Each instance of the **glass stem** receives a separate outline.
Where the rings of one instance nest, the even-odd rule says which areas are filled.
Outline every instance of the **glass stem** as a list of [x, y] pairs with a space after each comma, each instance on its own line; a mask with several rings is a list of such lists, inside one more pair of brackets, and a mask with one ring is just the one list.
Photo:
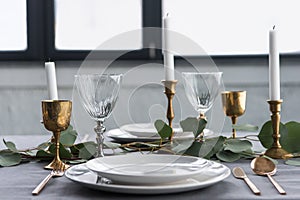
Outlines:
[[106, 130], [103, 124], [103, 121], [96, 121], [97, 125], [94, 127], [94, 131], [96, 132], [97, 149], [95, 157], [104, 157], [103, 148], [103, 144], [104, 138], [103, 134], [105, 131]]
[[[199, 142], [203, 142], [204, 140], [204, 129], [199, 135]], [[201, 112], [198, 119], [201, 120], [201, 119], [205, 119], [206, 121], [206, 117], [205, 114]]]

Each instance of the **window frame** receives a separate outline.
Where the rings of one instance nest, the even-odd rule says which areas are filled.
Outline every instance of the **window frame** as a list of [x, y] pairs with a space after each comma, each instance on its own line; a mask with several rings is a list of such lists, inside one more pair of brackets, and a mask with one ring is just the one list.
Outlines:
[[[54, 61], [61, 60], [84, 60], [91, 51], [87, 50], [59, 50], [55, 49], [54, 16], [54, 0], [27, 0], [27, 39], [28, 45], [26, 50], [14, 51], [0, 51], [0, 61], [46, 61], [50, 59]], [[142, 0], [142, 27], [155, 27], [162, 28], [162, 0]], [[210, 57], [218, 63], [226, 64], [234, 62], [235, 63], [241, 64], [245, 62], [245, 60], [256, 63], [268, 63], [268, 54], [260, 54], [258, 55], [214, 55]], [[140, 60], [144, 59], [161, 60], [162, 56], [161, 50], [155, 48], [155, 56], [151, 58], [149, 49], [138, 50], [132, 51], [121, 56], [119, 59], [132, 60]], [[111, 51], [105, 50], [102, 51], [98, 50], [95, 54], [97, 59], [104, 58], [108, 58], [113, 56], [120, 55], [121, 51], [109, 50]], [[300, 53], [285, 53], [280, 55], [284, 63], [287, 59], [289, 61], [300, 61]], [[143, 41], [147, 38], [151, 38], [151, 35], [147, 35], [147, 33], [143, 33]], [[199, 58], [199, 56], [185, 56], [188, 57], [195, 57]], [[161, 35], [159, 40], [154, 42], [161, 42]], [[182, 59], [176, 56], [175, 59]]]
[[[54, 0], [27, 0], [27, 41], [28, 45], [26, 50], [16, 51], [0, 51], [0, 61], [20, 60], [45, 61], [50, 59], [54, 61], [61, 60], [84, 60], [91, 51], [89, 50], [59, 50], [55, 48], [55, 34], [54, 27], [55, 19]], [[161, 0], [142, 0], [142, 27], [161, 27]], [[154, 57], [150, 57], [149, 49], [141, 49], [132, 51], [123, 55], [124, 51], [108, 50], [101, 50], [93, 51], [97, 59], [110, 57], [118, 55], [122, 55], [119, 59], [157, 59], [161, 58], [161, 53], [157, 49]], [[142, 37], [144, 42], [146, 37], [152, 37], [143, 33]], [[161, 40], [157, 42], [161, 42]]]
[[44, 25], [41, 21], [41, 17], [43, 16], [43, 12], [42, 7], [43, 2], [38, 0], [27, 0], [26, 11], [27, 9], [27, 49], [23, 50], [9, 51], [1, 51], [0, 54], [0, 60], [2, 61], [21, 60], [40, 60], [44, 53], [43, 42], [44, 44], [43, 35], [44, 34], [39, 34], [40, 30], [43, 30]]

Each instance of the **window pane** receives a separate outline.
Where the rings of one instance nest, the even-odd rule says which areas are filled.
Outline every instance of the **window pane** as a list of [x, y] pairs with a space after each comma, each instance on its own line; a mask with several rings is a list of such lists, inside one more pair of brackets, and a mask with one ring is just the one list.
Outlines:
[[6, 51], [25, 50], [27, 47], [27, 33], [26, 10], [26, 0], [0, 0], [0, 51]]
[[207, 0], [190, 0], [186, 1], [178, 0], [163, 0], [163, 17], [169, 12], [171, 20], [170, 26], [172, 30], [183, 34], [192, 39], [202, 47], [205, 51], [211, 55], [251, 54], [263, 54], [268, 53], [268, 32], [275, 25], [278, 32], [278, 44], [280, 52], [299, 52], [300, 48], [300, 28], [299, 24], [300, 14], [299, 10], [300, 0]]
[[[57, 49], [65, 49], [70, 50], [74, 49], [87, 50], [96, 48], [104, 42], [121, 33], [142, 28], [142, 17], [141, 13], [142, 11], [141, 0], [55, 0], [55, 15], [56, 27], [55, 32], [55, 45]], [[138, 49], [142, 47], [142, 35], [140, 30], [135, 40], [129, 42], [125, 40], [124, 43], [113, 44], [102, 48], [104, 50], [113, 50]]]

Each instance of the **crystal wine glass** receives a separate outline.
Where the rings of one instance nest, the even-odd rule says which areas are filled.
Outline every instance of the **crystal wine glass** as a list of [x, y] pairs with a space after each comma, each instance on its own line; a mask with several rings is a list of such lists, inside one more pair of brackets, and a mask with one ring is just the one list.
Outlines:
[[[183, 72], [182, 74], [184, 82], [184, 86], [187, 98], [194, 108], [199, 114], [199, 118], [202, 119], [206, 119], [205, 114], [212, 106], [216, 98], [219, 94], [221, 89], [222, 77], [222, 72], [207, 72], [203, 73], [191, 72]], [[203, 133], [201, 133], [200, 136], [203, 140]]]
[[96, 121], [97, 125], [93, 128], [96, 133], [97, 149], [96, 157], [104, 157], [103, 149], [104, 133], [106, 129], [103, 124], [105, 119], [109, 117], [116, 103], [118, 96], [122, 79], [122, 74], [81, 74], [79, 75], [75, 75], [75, 81], [81, 102], [84, 108], [91, 118]]

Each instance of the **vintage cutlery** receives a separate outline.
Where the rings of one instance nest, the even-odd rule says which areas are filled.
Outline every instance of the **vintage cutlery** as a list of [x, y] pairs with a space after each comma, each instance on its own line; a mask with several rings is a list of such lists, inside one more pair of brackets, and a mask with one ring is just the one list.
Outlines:
[[242, 168], [238, 167], [236, 167], [232, 170], [233, 172], [233, 174], [236, 178], [243, 179], [247, 184], [253, 192], [254, 194], [259, 195], [260, 195], [260, 191], [252, 182], [247, 176]]
[[45, 186], [52, 177], [59, 177], [64, 175], [64, 172], [59, 170], [52, 170], [50, 174], [47, 176], [46, 177], [32, 192], [33, 195], [38, 195], [39, 193]]
[[266, 175], [278, 191], [280, 194], [285, 195], [286, 193], [285, 191], [272, 177], [276, 172], [277, 169], [275, 164], [269, 159], [264, 157], [258, 157], [254, 159], [253, 159], [251, 163], [251, 169], [252, 167], [253, 172], [259, 175]]

